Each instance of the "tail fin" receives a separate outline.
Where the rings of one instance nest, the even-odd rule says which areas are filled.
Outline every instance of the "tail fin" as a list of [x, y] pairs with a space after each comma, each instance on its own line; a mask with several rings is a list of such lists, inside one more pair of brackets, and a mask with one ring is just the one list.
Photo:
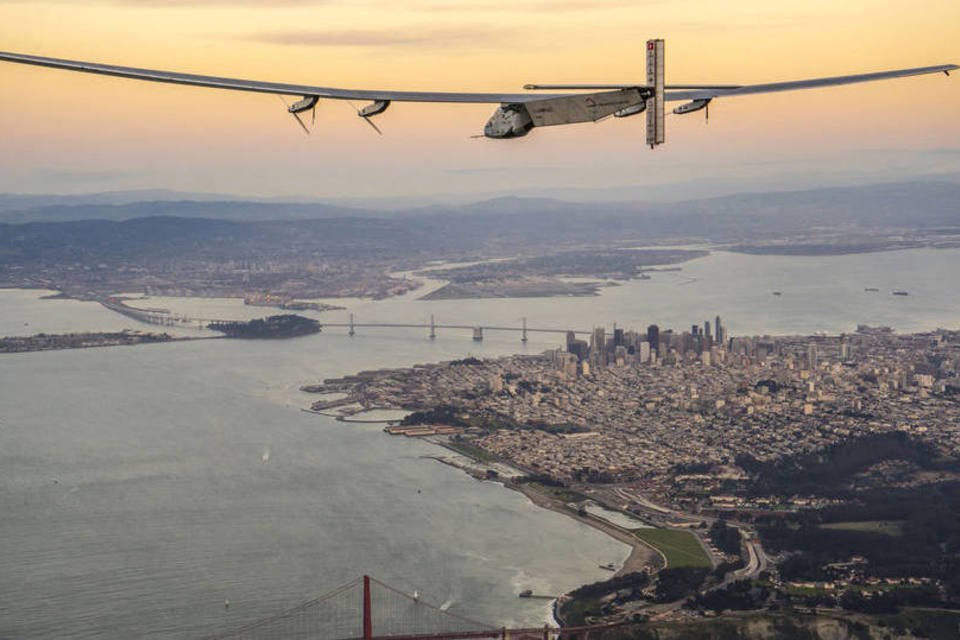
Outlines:
[[664, 89], [664, 39], [652, 39], [647, 41], [647, 85], [653, 92], [647, 101], [647, 143], [652, 149], [665, 142], [665, 112]]

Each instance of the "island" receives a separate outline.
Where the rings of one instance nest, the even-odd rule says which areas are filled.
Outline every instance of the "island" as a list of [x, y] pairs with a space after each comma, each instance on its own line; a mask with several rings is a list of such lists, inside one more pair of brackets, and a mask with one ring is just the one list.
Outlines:
[[295, 300], [288, 296], [283, 296], [260, 292], [262, 293], [248, 294], [244, 296], [244, 306], [272, 307], [292, 311], [314, 311], [321, 312], [339, 310], [345, 309], [345, 307], [325, 303], [308, 301]]
[[224, 333], [226, 338], [257, 339], [267, 339], [292, 338], [321, 332], [321, 326], [318, 321], [293, 314], [285, 314], [247, 321], [219, 321], [210, 323], [206, 326], [212, 330]]

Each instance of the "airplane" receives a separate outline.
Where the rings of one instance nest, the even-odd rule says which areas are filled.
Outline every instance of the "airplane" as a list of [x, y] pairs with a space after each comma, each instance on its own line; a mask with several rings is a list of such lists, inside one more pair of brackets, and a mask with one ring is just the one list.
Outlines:
[[714, 99], [857, 83], [952, 71], [960, 67], [951, 64], [822, 78], [748, 85], [722, 85], [664, 84], [664, 39], [651, 39], [646, 42], [646, 83], [578, 85], [564, 84], [528, 84], [523, 87], [528, 93], [477, 93], [344, 89], [239, 79], [118, 66], [13, 53], [0, 52], [0, 61], [4, 61], [150, 81], [301, 97], [286, 108], [305, 131], [310, 133], [300, 114], [312, 111], [314, 125], [316, 106], [321, 99], [371, 101], [356, 113], [381, 134], [371, 118], [384, 112], [394, 102], [459, 103], [492, 103], [500, 105], [484, 126], [482, 138], [508, 139], [526, 136], [533, 128], [597, 121], [610, 117], [623, 118], [647, 112], [647, 143], [652, 149], [665, 142], [665, 102], [685, 102], [671, 110], [673, 114], [682, 115], [708, 109]]

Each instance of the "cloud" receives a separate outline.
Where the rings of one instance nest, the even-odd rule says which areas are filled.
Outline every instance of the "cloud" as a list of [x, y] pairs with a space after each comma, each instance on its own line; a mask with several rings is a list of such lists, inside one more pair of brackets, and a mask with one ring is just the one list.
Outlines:
[[34, 4], [43, 3], [57, 5], [70, 1], [71, 4], [101, 5], [123, 6], [141, 8], [202, 8], [206, 7], [227, 8], [248, 8], [253, 7], [260, 8], [290, 7], [339, 4], [338, 0], [271, 0], [268, 7], [266, 3], [261, 0], [0, 0], [0, 5], [27, 4]]
[[577, 169], [576, 165], [567, 164], [545, 165], [525, 165], [495, 166], [461, 167], [456, 167], [442, 170], [447, 174], [458, 175], [508, 174], [514, 175], [521, 171], [536, 173], [550, 173], [562, 170], [566, 170]]
[[75, 183], [86, 183], [118, 180], [139, 176], [135, 172], [115, 170], [81, 170], [47, 167], [40, 167], [24, 171], [33, 179], [39, 180], [68, 182]]
[[417, 30], [280, 30], [259, 32], [245, 36], [244, 39], [271, 44], [322, 47], [411, 47], [440, 46], [444, 47], [489, 45], [503, 42], [508, 37], [503, 29], [490, 29], [473, 28], [467, 29]]
[[473, 0], [475, 1], [450, 3], [429, 2], [411, 7], [422, 10], [434, 12], [491, 11], [509, 11], [513, 13], [525, 12], [530, 13], [548, 12], [552, 14], [570, 12], [614, 10], [624, 8], [635, 8], [641, 5], [666, 4], [670, 0], [593, 0], [534, 0], [530, 1], [508, 0]]

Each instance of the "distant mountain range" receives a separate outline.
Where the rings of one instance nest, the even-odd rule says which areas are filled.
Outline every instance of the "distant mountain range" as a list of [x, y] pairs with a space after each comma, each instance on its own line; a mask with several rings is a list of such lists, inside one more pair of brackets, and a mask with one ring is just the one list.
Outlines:
[[561, 215], [588, 212], [617, 215], [630, 214], [668, 215], [679, 213], [713, 215], [809, 215], [829, 210], [829, 220], [838, 214], [859, 219], [882, 217], [885, 224], [898, 222], [906, 210], [918, 210], [923, 221], [930, 215], [948, 214], [960, 188], [960, 180], [917, 180], [913, 181], [859, 186], [740, 194], [667, 203], [631, 200], [588, 203], [545, 197], [501, 197], [465, 204], [418, 206], [399, 206], [388, 209], [339, 204], [304, 197], [274, 198], [247, 198], [222, 194], [181, 192], [169, 190], [122, 191], [79, 195], [38, 195], [0, 194], [0, 222], [12, 223], [90, 220], [126, 220], [145, 217], [168, 216], [245, 221], [297, 220], [344, 217], [410, 217], [492, 215]]
[[[59, 200], [39, 206], [33, 196], [1, 196], [0, 227], [0, 264], [53, 260], [79, 260], [113, 256], [152, 255], [169, 258], [198, 254], [219, 259], [247, 256], [321, 256], [325, 258], [366, 255], [369, 259], [551, 251], [595, 245], [621, 245], [626, 242], [703, 241], [738, 244], [830, 234], [837, 237], [847, 233], [869, 241], [874, 234], [892, 232], [955, 235], [960, 231], [960, 183], [919, 181], [854, 187], [737, 195], [675, 203], [576, 203], [546, 198], [504, 197], [461, 206], [431, 206], [389, 212], [341, 207], [329, 204], [244, 201], [163, 200], [123, 202], [135, 193], [51, 197]], [[105, 202], [88, 202], [84, 198], [99, 198]], [[16, 202], [30, 207], [17, 210]]]
[[258, 202], [279, 202], [296, 203], [319, 202], [316, 198], [294, 196], [282, 198], [271, 198], [243, 197], [235, 195], [204, 192], [187, 192], [165, 189], [145, 189], [81, 194], [0, 194], [0, 214], [12, 212], [38, 210], [59, 206], [102, 205], [127, 205], [135, 203], [180, 201], [203, 202], [235, 202], [239, 201]]

